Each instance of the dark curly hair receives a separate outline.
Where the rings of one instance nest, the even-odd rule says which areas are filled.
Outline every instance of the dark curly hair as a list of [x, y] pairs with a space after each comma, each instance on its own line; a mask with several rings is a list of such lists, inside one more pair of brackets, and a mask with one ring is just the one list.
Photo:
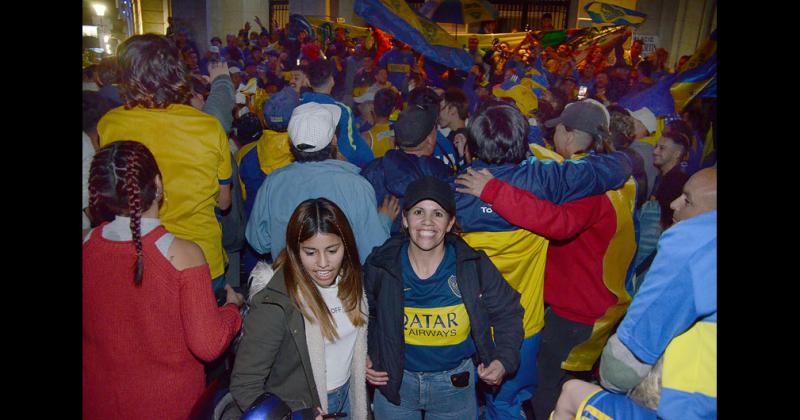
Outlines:
[[165, 108], [172, 104], [189, 104], [192, 90], [191, 77], [185, 65], [181, 59], [180, 51], [173, 41], [164, 36], [153, 34], [145, 34], [131, 37], [121, 44], [118, 50], [118, 61], [120, 69], [120, 90], [127, 110], [140, 105], [146, 108]]
[[134, 282], [137, 286], [141, 284], [143, 269], [141, 233], [141, 214], [152, 205], [157, 196], [156, 176], [162, 177], [154, 157], [147, 147], [136, 141], [117, 141], [100, 148], [93, 159], [90, 170], [89, 187], [89, 215], [94, 225], [111, 220], [117, 215], [131, 217], [130, 226], [137, 256], [134, 272]]

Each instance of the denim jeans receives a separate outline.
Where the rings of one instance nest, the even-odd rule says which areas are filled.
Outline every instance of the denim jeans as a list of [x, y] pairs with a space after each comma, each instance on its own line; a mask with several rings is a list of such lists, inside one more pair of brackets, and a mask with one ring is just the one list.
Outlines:
[[[421, 420], [424, 411], [426, 420], [456, 420], [475, 419], [477, 415], [477, 403], [475, 390], [476, 370], [471, 359], [467, 358], [456, 368], [448, 371], [438, 372], [412, 372], [404, 370], [400, 391], [401, 402], [399, 406], [388, 401], [379, 390], [375, 392], [373, 407], [376, 420]], [[462, 388], [455, 387], [451, 381], [451, 375], [466, 371], [470, 372], [468, 385]]]
[[338, 388], [327, 392], [328, 406], [328, 413], [341, 412], [348, 413], [347, 417], [337, 418], [340, 420], [349, 419], [349, 411], [350, 407], [349, 402], [349, 381]]

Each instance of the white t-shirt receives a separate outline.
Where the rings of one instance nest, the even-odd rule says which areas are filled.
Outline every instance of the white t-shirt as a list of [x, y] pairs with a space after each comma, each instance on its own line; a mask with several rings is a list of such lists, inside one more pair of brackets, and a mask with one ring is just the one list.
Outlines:
[[327, 391], [331, 391], [345, 384], [349, 380], [356, 337], [356, 329], [344, 311], [342, 303], [338, 296], [338, 287], [339, 277], [333, 286], [326, 288], [317, 286], [336, 323], [339, 340], [331, 343], [325, 338], [325, 352]]

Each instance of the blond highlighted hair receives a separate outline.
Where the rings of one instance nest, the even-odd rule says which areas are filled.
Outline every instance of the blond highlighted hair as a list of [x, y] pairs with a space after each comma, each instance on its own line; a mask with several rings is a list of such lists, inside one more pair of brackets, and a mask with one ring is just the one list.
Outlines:
[[318, 323], [322, 334], [329, 342], [338, 340], [337, 326], [313, 279], [304, 269], [300, 257], [300, 244], [319, 233], [332, 234], [341, 238], [345, 254], [342, 263], [338, 285], [338, 296], [342, 303], [344, 311], [355, 327], [366, 325], [366, 315], [361, 310], [360, 303], [363, 295], [362, 270], [354, 235], [345, 215], [336, 204], [325, 198], [308, 199], [297, 206], [289, 220], [287, 228], [286, 247], [277, 258], [274, 268], [283, 267], [288, 294], [297, 308], [309, 322]]

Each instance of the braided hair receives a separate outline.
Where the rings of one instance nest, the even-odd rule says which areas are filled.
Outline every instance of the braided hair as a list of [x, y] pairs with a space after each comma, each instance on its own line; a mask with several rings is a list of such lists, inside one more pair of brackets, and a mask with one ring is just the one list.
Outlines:
[[157, 189], [155, 178], [161, 175], [153, 155], [143, 144], [133, 141], [117, 141], [103, 147], [98, 150], [91, 164], [89, 183], [89, 213], [94, 226], [106, 221], [110, 221], [117, 215], [131, 217], [130, 227], [137, 257], [134, 269], [134, 284], [141, 285], [143, 268], [141, 233], [141, 214], [149, 208], [157, 198]]

